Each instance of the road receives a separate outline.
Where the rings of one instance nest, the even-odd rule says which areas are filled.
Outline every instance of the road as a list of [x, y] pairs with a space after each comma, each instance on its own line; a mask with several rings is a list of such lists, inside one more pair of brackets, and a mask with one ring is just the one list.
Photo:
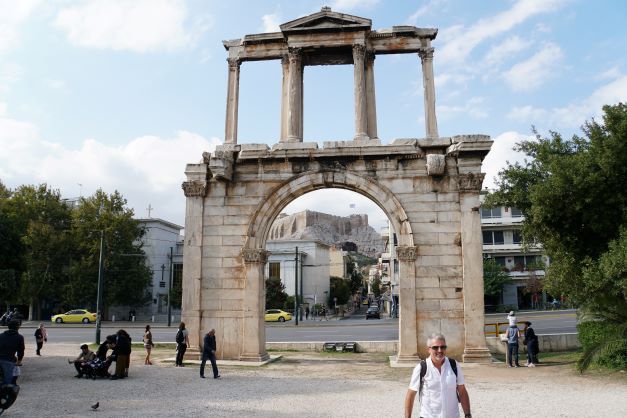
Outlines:
[[[365, 320], [363, 313], [344, 320], [314, 321], [310, 320], [301, 322], [296, 326], [294, 320], [284, 323], [268, 323], [266, 327], [266, 341], [271, 342], [326, 341], [340, 340], [347, 341], [392, 341], [398, 339], [398, 319], [383, 318], [379, 320], [373, 319]], [[576, 317], [574, 309], [562, 311], [528, 312], [518, 313], [518, 321], [531, 321], [537, 334], [571, 333], [576, 332]], [[50, 342], [73, 342], [77, 343], [94, 340], [95, 332], [95, 325], [46, 324]], [[120, 322], [113, 324], [106, 322], [101, 330], [101, 338], [114, 333], [121, 328], [127, 329], [134, 342], [141, 341], [143, 333], [143, 324], [130, 324], [126, 322]], [[176, 334], [176, 326], [168, 327], [156, 323], [152, 328], [154, 342], [173, 342]], [[486, 324], [498, 322], [507, 323], [506, 314], [487, 314], [485, 320]], [[33, 340], [34, 325], [28, 324], [20, 330], [28, 341]]]

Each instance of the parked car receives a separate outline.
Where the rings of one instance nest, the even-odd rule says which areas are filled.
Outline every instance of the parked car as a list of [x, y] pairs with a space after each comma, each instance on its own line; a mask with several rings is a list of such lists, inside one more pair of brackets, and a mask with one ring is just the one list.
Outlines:
[[96, 314], [88, 311], [84, 309], [75, 309], [77, 310], [72, 310], [65, 313], [52, 316], [51, 321], [57, 323], [82, 323], [86, 324], [96, 321]]
[[292, 315], [289, 313], [279, 309], [270, 309], [265, 311], [265, 321], [276, 321], [283, 322], [288, 321], [292, 319]]
[[375, 306], [372, 306], [367, 309], [366, 316], [365, 315], [366, 320], [370, 318], [373, 318], [380, 319], [380, 315], [379, 308]]

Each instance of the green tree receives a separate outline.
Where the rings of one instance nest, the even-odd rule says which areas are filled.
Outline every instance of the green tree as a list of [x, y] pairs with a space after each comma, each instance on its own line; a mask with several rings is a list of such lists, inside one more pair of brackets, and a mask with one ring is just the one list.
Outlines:
[[583, 126], [584, 137], [575, 136], [569, 140], [563, 139], [559, 133], [551, 132], [549, 138], [543, 138], [536, 134], [536, 140], [519, 142], [515, 149], [524, 152], [529, 158], [522, 163], [510, 164], [498, 174], [497, 191], [486, 199], [485, 205], [501, 205], [519, 207], [525, 216], [523, 235], [525, 243], [541, 242], [551, 260], [545, 280], [545, 287], [552, 294], [565, 296], [586, 311], [597, 315], [603, 313], [604, 320], [619, 326], [627, 315], [627, 283], [624, 254], [613, 248], [623, 248], [624, 234], [627, 227], [627, 118], [627, 105], [621, 103], [613, 106], [604, 106], [603, 124], [592, 120]]
[[[350, 292], [349, 283], [343, 278], [334, 276], [330, 276], [330, 284], [329, 303], [334, 302], [338, 305], [344, 305], [349, 301], [351, 293]], [[335, 301], [335, 297], [337, 300]]]
[[[267, 278], [265, 283], [266, 289], [266, 298], [265, 296], [266, 309], [280, 308], [285, 306], [288, 296], [285, 291], [285, 287], [281, 281], [281, 279], [277, 277]], [[293, 309], [293, 299], [291, 307]]]
[[90, 303], [93, 308], [96, 302], [101, 232], [103, 236], [104, 296], [103, 301], [105, 306], [114, 305], [143, 306], [150, 299], [145, 290], [151, 279], [151, 272], [147, 265], [142, 247], [143, 228], [133, 217], [133, 210], [126, 207], [126, 201], [118, 191], [108, 194], [99, 189], [93, 196], [81, 199], [77, 209], [73, 213], [72, 225], [75, 257], [70, 268], [70, 279], [64, 290], [64, 303], [73, 306], [83, 306]]
[[484, 294], [487, 296], [498, 296], [500, 295], [505, 284], [511, 283], [511, 278], [505, 271], [504, 273], [502, 266], [497, 263], [493, 258], [489, 258], [483, 260], [484, 282]]
[[374, 295], [376, 298], [380, 297], [381, 293], [381, 279], [379, 275], [377, 274], [373, 280], [371, 286], [371, 290]]

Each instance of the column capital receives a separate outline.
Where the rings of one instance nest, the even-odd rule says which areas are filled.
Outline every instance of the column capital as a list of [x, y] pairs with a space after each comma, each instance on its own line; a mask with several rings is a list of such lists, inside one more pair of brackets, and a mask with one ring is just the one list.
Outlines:
[[461, 192], [477, 192], [481, 191], [482, 183], [486, 173], [466, 173], [464, 174], [459, 174], [457, 180], [460, 193]]
[[354, 59], [357, 58], [363, 59], [365, 55], [366, 49], [365, 45], [358, 44], [354, 44], [352, 47], [353, 57]]
[[289, 54], [285, 54], [281, 55], [281, 63], [284, 67], [289, 65]]
[[242, 248], [241, 253], [245, 263], [266, 263], [268, 256], [268, 252], [264, 249], [246, 248]]
[[294, 63], [299, 64], [302, 62], [302, 48], [293, 47], [289, 47], [288, 50], [288, 59], [290, 63]]
[[236, 58], [227, 58], [227, 61], [230, 72], [231, 71], [239, 70], [241, 64], [241, 60], [240, 60]]
[[433, 47], [430, 47], [426, 48], [421, 48], [418, 52], [418, 54], [423, 62], [426, 60], [433, 60], [434, 53], [434, 49]]
[[371, 49], [367, 49], [365, 55], [365, 57], [367, 64], [371, 64], [375, 61], [376, 55], [375, 51]]
[[418, 255], [418, 246], [397, 246], [396, 250], [397, 256], [400, 261], [405, 261], [412, 262], [416, 260]]
[[186, 181], [182, 183], [182, 188], [186, 197], [204, 197], [207, 192], [207, 183], [203, 181], [194, 180], [192, 181]]

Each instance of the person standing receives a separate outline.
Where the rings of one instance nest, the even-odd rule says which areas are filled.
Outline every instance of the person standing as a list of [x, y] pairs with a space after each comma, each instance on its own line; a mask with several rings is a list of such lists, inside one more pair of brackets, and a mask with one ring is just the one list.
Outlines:
[[185, 327], [185, 322], [180, 322], [178, 330], [175, 339], [177, 346], [177, 353], [175, 363], [175, 367], [184, 367], [183, 360], [186, 350], [189, 345], [188, 332]]
[[305, 319], [308, 320], [310, 313], [310, 309], [308, 305], [305, 310]]
[[47, 333], [43, 323], [40, 323], [34, 334], [36, 340], [36, 344], [37, 348], [36, 351], [36, 355], [41, 356], [41, 350], [43, 346], [44, 342], [47, 342]]
[[128, 333], [121, 328], [117, 333], [115, 337], [116, 338], [113, 352], [115, 355], [116, 363], [115, 374], [111, 378], [112, 380], [121, 379], [128, 377], [128, 370], [130, 365], [131, 343], [131, 339]]
[[507, 338], [508, 350], [508, 367], [514, 367], [512, 363], [514, 360], [515, 367], [520, 367], [519, 360], [519, 336], [520, 332], [517, 326], [515, 324], [509, 326], [506, 333]]
[[523, 344], [525, 344], [527, 349], [527, 367], [535, 367], [538, 363], [539, 343], [538, 338], [534, 331], [531, 327], [531, 322], [527, 321], [526, 320], [525, 324], [523, 340]]
[[405, 399], [405, 418], [411, 418], [416, 394], [419, 393], [420, 405], [420, 418], [452, 418], [459, 417], [458, 399], [462, 407], [465, 418], [471, 418], [469, 394], [466, 389], [463, 373], [455, 361], [444, 356], [447, 348], [445, 337], [441, 334], [433, 334], [426, 340], [430, 356], [426, 360], [422, 361], [414, 368]]
[[219, 372], [217, 367], [216, 356], [216, 345], [215, 330], [211, 329], [205, 336], [203, 342], [203, 347], [202, 360], [200, 370], [200, 377], [205, 378], [204, 374], [206, 361], [209, 359], [211, 363], [213, 374], [214, 379], [219, 379], [220, 377]]
[[2, 384], [9, 384], [12, 382], [15, 368], [22, 366], [22, 362], [24, 355], [25, 347], [24, 338], [18, 331], [20, 326], [20, 322], [14, 319], [8, 322], [8, 330], [0, 334], [0, 367], [3, 372]]
[[144, 336], [143, 337], [144, 346], [146, 350], [145, 366], [146, 365], [152, 365], [151, 361], [150, 360], [151, 350], [154, 346], [153, 340], [152, 338], [152, 334], [150, 330], [150, 325], [146, 325], [145, 332]]

